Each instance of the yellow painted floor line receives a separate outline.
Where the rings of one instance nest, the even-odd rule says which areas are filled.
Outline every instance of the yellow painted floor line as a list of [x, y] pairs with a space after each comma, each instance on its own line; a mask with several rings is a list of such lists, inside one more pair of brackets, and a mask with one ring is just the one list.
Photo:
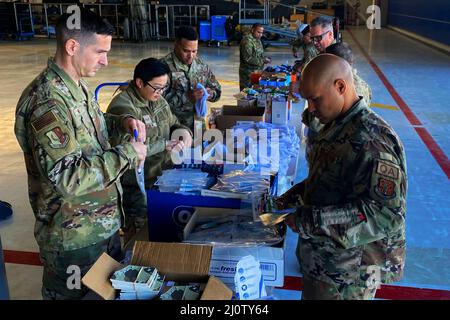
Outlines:
[[371, 107], [379, 108], [384, 109], [395, 110], [395, 111], [399, 110], [399, 108], [395, 106], [389, 105], [378, 103], [371, 103]]

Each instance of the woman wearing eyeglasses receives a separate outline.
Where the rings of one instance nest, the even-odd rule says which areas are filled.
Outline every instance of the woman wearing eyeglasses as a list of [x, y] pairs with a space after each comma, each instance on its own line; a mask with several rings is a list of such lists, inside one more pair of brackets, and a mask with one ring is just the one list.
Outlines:
[[[145, 184], [146, 189], [151, 188], [164, 169], [172, 168], [171, 151], [179, 151], [186, 147], [190, 147], [192, 143], [192, 136], [190, 131], [187, 127], [180, 124], [176, 116], [172, 113], [169, 105], [162, 95], [168, 86], [168, 75], [170, 71], [166, 64], [154, 58], [149, 58], [141, 61], [135, 67], [133, 79], [127, 87], [114, 97], [107, 109], [107, 113], [120, 115], [128, 114], [145, 123], [146, 127], [146, 135], [147, 155], [144, 168]], [[129, 170], [123, 176], [122, 180], [123, 192], [123, 205], [126, 217], [125, 236], [126, 240], [145, 224], [147, 208], [145, 196], [141, 193], [137, 183], [134, 170]], [[184, 129], [182, 139], [171, 140], [171, 133], [177, 129]], [[129, 135], [112, 137], [111, 145], [119, 144], [122, 139], [132, 139]]]

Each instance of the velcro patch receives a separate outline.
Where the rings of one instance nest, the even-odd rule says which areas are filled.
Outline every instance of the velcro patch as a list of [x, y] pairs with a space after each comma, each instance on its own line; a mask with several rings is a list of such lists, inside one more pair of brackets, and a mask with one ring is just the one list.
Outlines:
[[68, 135], [63, 132], [60, 127], [56, 127], [51, 130], [46, 133], [46, 134], [50, 141], [49, 142], [50, 147], [55, 149], [64, 148], [67, 144], [69, 140], [69, 139]]
[[57, 121], [55, 114], [54, 115], [53, 111], [48, 111], [42, 116], [38, 119], [32, 122], [31, 124], [36, 133], [38, 132], [49, 125]]
[[377, 168], [376, 172], [379, 174], [392, 178], [396, 180], [398, 179], [399, 175], [399, 169], [393, 165], [389, 164], [385, 162], [378, 161], [377, 164]]
[[395, 191], [396, 185], [394, 181], [387, 179], [383, 178], [379, 178], [378, 181], [377, 185], [375, 187], [375, 191], [380, 197], [389, 199], [395, 197], [396, 195]]

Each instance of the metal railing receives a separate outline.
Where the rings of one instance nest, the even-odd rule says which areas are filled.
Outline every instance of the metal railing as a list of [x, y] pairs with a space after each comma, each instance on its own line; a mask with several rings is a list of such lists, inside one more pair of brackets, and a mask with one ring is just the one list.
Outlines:
[[[284, 4], [279, 1], [275, 0], [264, 0], [263, 5], [249, 5], [246, 0], [240, 0], [239, 5], [239, 13], [240, 11], [239, 20], [239, 24], [247, 24], [260, 23], [266, 25], [275, 23], [272, 19], [272, 9], [278, 6], [290, 9], [292, 14], [301, 13], [305, 13], [305, 19], [304, 24], [306, 21], [308, 14], [320, 15], [324, 16], [333, 17], [325, 14], [314, 11], [301, 6]], [[251, 19], [247, 18], [250, 16], [258, 16], [257, 12], [258, 13], [262, 13], [258, 17]]]
[[[158, 39], [169, 39], [173, 38], [177, 27], [183, 24], [198, 26], [201, 20], [209, 20], [210, 16], [210, 5], [158, 5], [148, 4], [146, 7], [148, 19], [147, 20], [149, 27], [151, 38]], [[67, 8], [76, 3], [23, 3], [18, 2], [13, 3], [16, 31], [18, 34], [23, 33], [24, 18], [29, 26], [29, 35], [42, 35], [50, 37], [55, 34], [55, 28], [58, 17], [67, 11]], [[106, 18], [116, 28], [115, 37], [120, 38], [124, 38], [125, 34], [125, 28], [129, 27], [125, 20], [131, 21], [131, 6], [126, 4], [88, 3], [90, 4], [78, 4], [91, 10]]]

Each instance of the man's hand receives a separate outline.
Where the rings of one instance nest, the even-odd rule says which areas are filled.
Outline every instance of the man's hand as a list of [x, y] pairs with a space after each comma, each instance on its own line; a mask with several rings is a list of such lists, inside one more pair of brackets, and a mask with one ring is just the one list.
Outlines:
[[296, 224], [297, 217], [297, 213], [289, 215], [285, 220], [284, 219], [286, 225], [294, 232], [297, 233], [299, 233], [299, 230]]
[[135, 130], [137, 130], [138, 134], [138, 136], [137, 141], [141, 142], [145, 142], [146, 138], [146, 128], [145, 124], [141, 121], [131, 117], [128, 117], [124, 119], [122, 124], [124, 129], [133, 136], [134, 129]]
[[204, 93], [202, 89], [193, 89], [195, 90], [188, 91], [188, 98], [193, 102], [195, 102], [203, 98]]
[[137, 154], [138, 158], [139, 165], [143, 162], [144, 162], [146, 157], [147, 151], [147, 146], [141, 142], [131, 142], [131, 143]]
[[192, 142], [193, 140], [191, 135], [188, 130], [184, 129], [181, 130], [183, 130], [183, 134], [180, 138], [179, 140], [183, 142], [185, 148], [190, 148], [192, 146]]
[[213, 91], [209, 88], [206, 87], [206, 90], [208, 94], [208, 100], [211, 100], [212, 99], [214, 95]]
[[179, 140], [170, 140], [172, 141], [168, 141], [166, 145], [166, 150], [168, 151], [179, 152], [184, 149], [184, 145], [183, 141]]

